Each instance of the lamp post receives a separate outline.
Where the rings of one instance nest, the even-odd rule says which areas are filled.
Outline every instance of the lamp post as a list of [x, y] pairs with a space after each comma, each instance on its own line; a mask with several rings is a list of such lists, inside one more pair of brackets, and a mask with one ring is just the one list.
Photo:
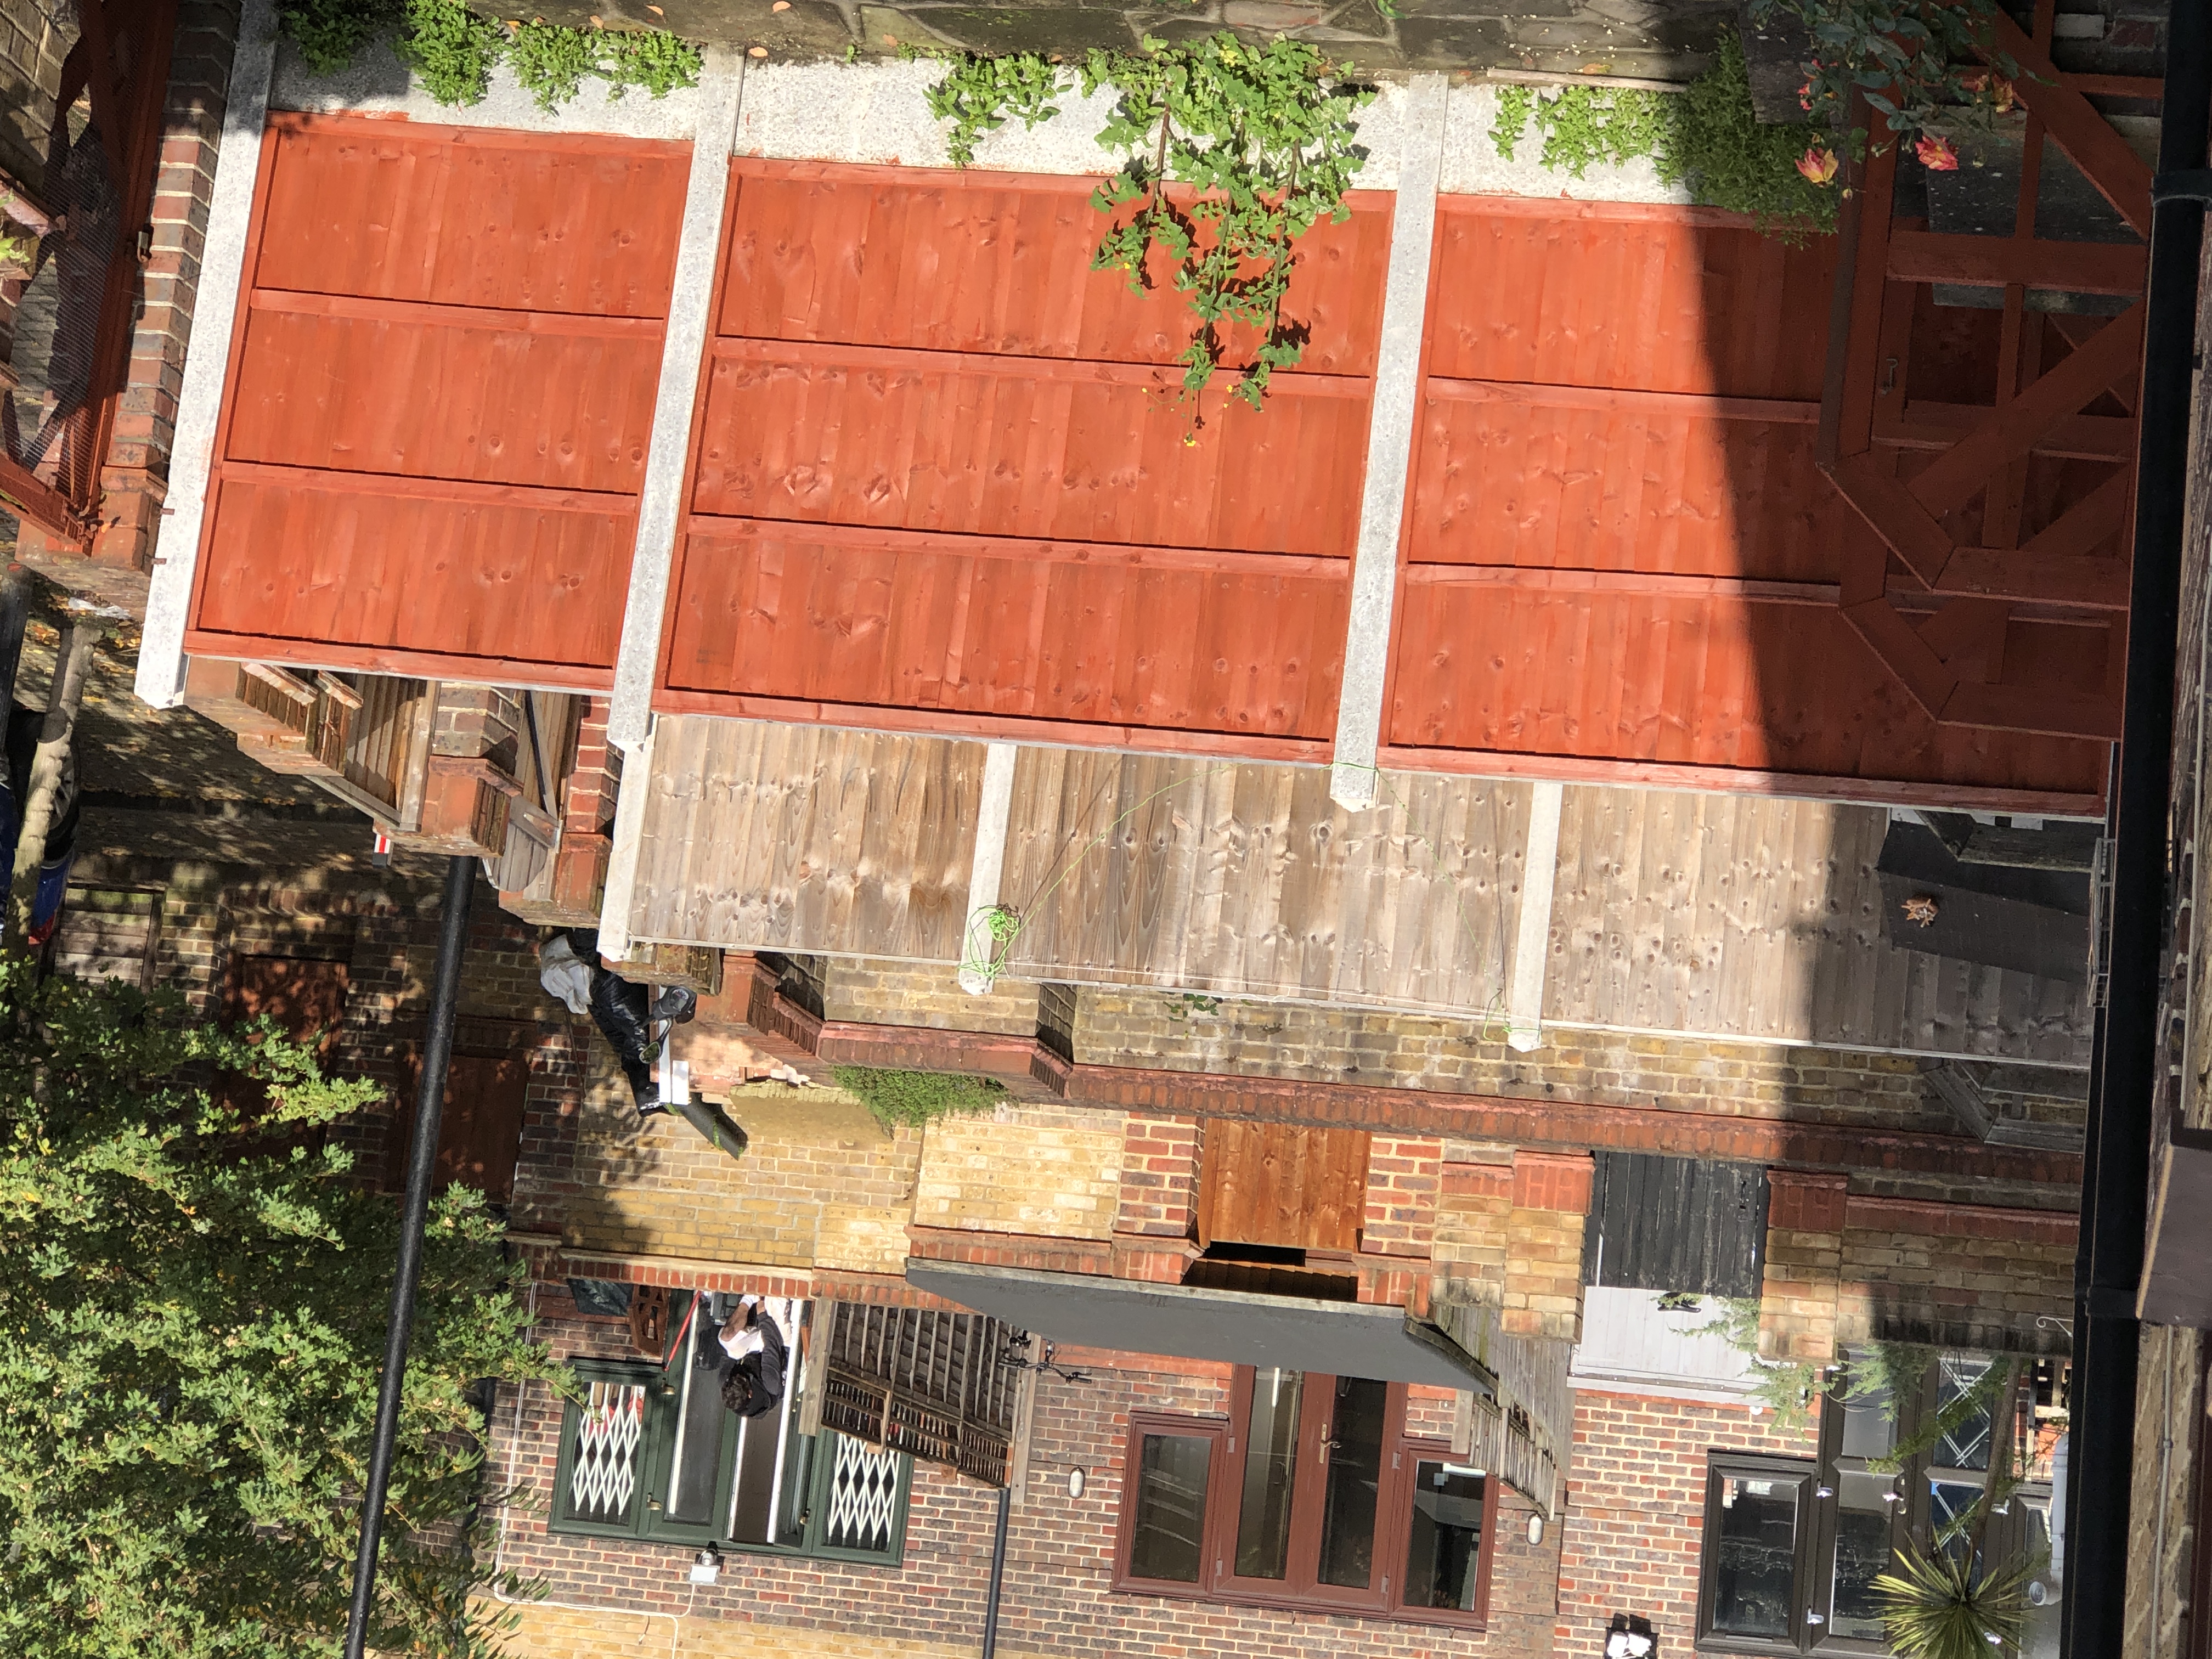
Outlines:
[[363, 1659], [371, 1610], [383, 1518], [398, 1431], [405, 1365], [419, 1282], [422, 1243], [435, 1164], [477, 866], [476, 858], [462, 854], [449, 861], [422, 1067], [404, 1198], [386, 1353], [363, 1501], [362, 1528], [344, 1651], [345, 1659]]

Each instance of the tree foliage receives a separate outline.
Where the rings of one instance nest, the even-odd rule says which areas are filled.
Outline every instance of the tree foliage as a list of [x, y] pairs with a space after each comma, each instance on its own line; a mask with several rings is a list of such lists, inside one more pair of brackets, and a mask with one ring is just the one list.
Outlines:
[[1799, 102], [1817, 125], [1839, 131], [1849, 123], [1852, 94], [1859, 92], [1899, 138], [1972, 127], [1987, 131], [1994, 118], [2012, 106], [2011, 83], [2021, 75], [2018, 62], [1992, 46], [1996, 9], [1992, 0], [1751, 0], [1750, 16], [1762, 27], [1778, 13], [1792, 14], [1803, 22], [1812, 44]]
[[1814, 1403], [1825, 1392], [1820, 1368], [1805, 1360], [1775, 1360], [1762, 1357], [1759, 1352], [1759, 1297], [1717, 1297], [1715, 1317], [1688, 1330], [1687, 1335], [1718, 1335], [1747, 1361], [1752, 1396], [1775, 1415], [1777, 1427], [1784, 1431], [1801, 1431], [1813, 1423], [1817, 1408]]
[[697, 83], [704, 59], [699, 47], [662, 31], [580, 28], [518, 19], [505, 25], [457, 0], [277, 0], [278, 26], [317, 75], [338, 74], [373, 40], [388, 36], [396, 56], [414, 72], [434, 101], [459, 108], [481, 102], [489, 90], [492, 70], [504, 59], [540, 108], [551, 112], [579, 96], [586, 76], [605, 82], [608, 101], [617, 101], [629, 87], [641, 88], [655, 99]]
[[[396, 1249], [397, 1206], [349, 1179], [350, 1156], [319, 1132], [374, 1097], [373, 1085], [322, 1078], [309, 1051], [264, 1026], [234, 1031], [190, 1019], [174, 996], [36, 978], [27, 961], [0, 956], [0, 1652], [63, 1659], [263, 1659], [337, 1653], [344, 1623]], [[468, 1596], [493, 1576], [471, 1535], [483, 1474], [478, 1381], [565, 1376], [526, 1335], [497, 1224], [477, 1194], [457, 1188], [437, 1200], [429, 1225], [370, 1646], [393, 1652], [474, 1656], [495, 1650], [500, 1623]]]

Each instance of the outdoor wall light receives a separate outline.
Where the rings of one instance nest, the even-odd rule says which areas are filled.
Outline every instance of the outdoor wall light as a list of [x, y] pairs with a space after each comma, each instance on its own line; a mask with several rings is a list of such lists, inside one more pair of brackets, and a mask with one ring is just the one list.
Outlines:
[[1527, 1540], [1531, 1546], [1540, 1545], [1543, 1537], [1545, 1524], [1542, 1516], [1539, 1514], [1531, 1514], [1527, 1523]]
[[1650, 1659], [1655, 1650], [1656, 1638], [1647, 1622], [1639, 1619], [1631, 1622], [1618, 1614], [1613, 1626], [1607, 1632], [1604, 1650], [1605, 1659]]
[[694, 1585], [711, 1585], [717, 1583], [722, 1559], [718, 1550], [711, 1544], [697, 1552], [689, 1571], [689, 1582]]
[[1070, 1468], [1067, 1475], [1066, 1487], [1070, 1499], [1079, 1499], [1083, 1495], [1086, 1482], [1085, 1470], [1079, 1467]]

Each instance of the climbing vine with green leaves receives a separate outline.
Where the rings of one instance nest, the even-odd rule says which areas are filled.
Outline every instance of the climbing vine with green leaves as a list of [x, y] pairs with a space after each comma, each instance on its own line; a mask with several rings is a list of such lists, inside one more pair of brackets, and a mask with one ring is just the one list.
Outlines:
[[388, 35], [396, 56], [413, 71], [435, 101], [455, 107], [479, 103], [489, 91], [491, 70], [503, 60], [540, 107], [550, 112], [578, 96], [587, 76], [605, 82], [610, 102], [635, 87], [656, 98], [697, 82], [703, 60], [699, 47], [664, 32], [578, 28], [520, 19], [504, 24], [453, 0], [278, 0], [280, 31], [297, 46], [312, 71], [325, 76], [343, 70], [368, 41]]
[[1093, 258], [1093, 269], [1121, 270], [1139, 292], [1152, 288], [1163, 257], [1197, 320], [1182, 355], [1184, 395], [1197, 398], [1231, 354], [1230, 331], [1243, 327], [1256, 335], [1231, 394], [1258, 410], [1274, 372], [1299, 362], [1310, 330], [1285, 311], [1298, 239], [1325, 217], [1339, 222], [1349, 216], [1344, 199], [1364, 155], [1355, 144], [1354, 114], [1376, 94], [1348, 81], [1312, 46], [1285, 40], [1256, 47], [1224, 32], [1177, 45], [1147, 38], [1138, 52], [1093, 50], [1073, 70], [1035, 57], [955, 56], [929, 96], [932, 112], [951, 124], [946, 143], [956, 165], [968, 166], [982, 136], [1015, 118], [1031, 128], [1060, 112], [1054, 98], [1078, 87], [1085, 96], [1109, 88], [1116, 98], [1098, 143], [1125, 158], [1092, 197], [1110, 221]]
[[1841, 127], [1855, 94], [1862, 94], [1898, 137], [1919, 139], [1922, 161], [1937, 170], [1954, 170], [1959, 161], [1945, 131], [1968, 129], [1990, 130], [1996, 118], [2011, 109], [2021, 65], [1995, 46], [1996, 0], [1751, 0], [1753, 22], [1764, 27], [1778, 15], [1792, 15], [1803, 24], [1810, 40], [1799, 103], [1823, 127]]
[[1804, 167], [1807, 157], [1823, 152], [1826, 141], [1810, 125], [1761, 124], [1752, 105], [1747, 65], [1739, 37], [1725, 31], [1714, 66], [1681, 94], [1581, 85], [1545, 89], [1510, 84], [1500, 88], [1492, 139], [1498, 154], [1510, 161], [1533, 125], [1542, 143], [1541, 163], [1578, 179], [1595, 163], [1622, 164], [1649, 158], [1664, 185], [1686, 185], [1698, 204], [1751, 215], [1763, 231], [1795, 243], [1834, 229], [1841, 191]]
[[[1814, 1419], [1815, 1402], [1825, 1392], [1821, 1370], [1808, 1361], [1768, 1359], [1759, 1353], [1760, 1299], [1754, 1297], [1717, 1297], [1714, 1317], [1689, 1329], [1686, 1334], [1720, 1336], [1747, 1362], [1750, 1395], [1775, 1416], [1777, 1426], [1788, 1431], [1805, 1428]], [[1695, 1309], [1702, 1298], [1690, 1300], [1689, 1308]]]

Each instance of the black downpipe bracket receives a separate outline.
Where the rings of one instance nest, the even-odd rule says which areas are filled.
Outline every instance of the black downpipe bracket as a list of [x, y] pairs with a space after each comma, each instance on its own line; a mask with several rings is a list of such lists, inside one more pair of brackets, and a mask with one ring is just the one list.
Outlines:
[[981, 1644], [981, 1659], [994, 1659], [997, 1642], [1000, 1603], [1010, 1521], [1011, 1486], [999, 1489], [997, 1522]]
[[2135, 1302], [2144, 1256], [2154, 1101], [2160, 1063], [2159, 1016], [2167, 929], [2168, 830], [2192, 371], [2205, 205], [2186, 194], [2185, 176], [2204, 169], [2212, 112], [2212, 6], [2204, 0], [2172, 0], [2150, 250], [2123, 731], [2116, 780], [2108, 988], [2094, 1055], [2075, 1293], [2062, 1628], [2065, 1659], [2106, 1659], [2121, 1652], [2126, 1610], [2129, 1526], [2140, 1334]]
[[371, 1613], [384, 1512], [397, 1436], [404, 1374], [422, 1263], [422, 1250], [436, 1158], [477, 862], [473, 856], [455, 856], [449, 862], [418, 1100], [410, 1151], [386, 1345], [362, 1509], [362, 1530], [344, 1650], [345, 1659], [362, 1659]]

